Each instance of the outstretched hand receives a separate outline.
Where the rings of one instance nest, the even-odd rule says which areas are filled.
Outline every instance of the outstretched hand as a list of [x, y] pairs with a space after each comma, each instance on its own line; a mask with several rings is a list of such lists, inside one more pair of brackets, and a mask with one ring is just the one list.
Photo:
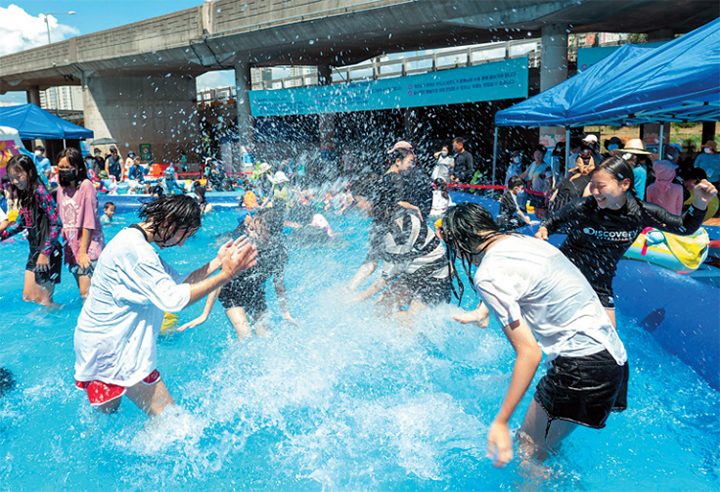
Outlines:
[[541, 239], [547, 241], [549, 236], [548, 237], [548, 232], [546, 228], [541, 226], [535, 235], [536, 238]]
[[233, 277], [253, 267], [257, 262], [257, 249], [246, 237], [242, 236], [237, 240], [232, 243], [224, 254], [224, 258], [222, 261], [222, 271]]
[[184, 331], [189, 328], [193, 328], [205, 322], [208, 316], [202, 315], [201, 316], [191, 321], [180, 326], [176, 331], [180, 332]]

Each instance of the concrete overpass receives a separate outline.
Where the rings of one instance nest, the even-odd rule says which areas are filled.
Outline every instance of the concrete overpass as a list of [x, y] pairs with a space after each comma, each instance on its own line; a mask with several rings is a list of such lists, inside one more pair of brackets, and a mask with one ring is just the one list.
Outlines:
[[[250, 90], [250, 67], [257, 66], [318, 64], [321, 79], [328, 84], [330, 67], [347, 65], [385, 53], [427, 49], [538, 36], [543, 36], [541, 90], [548, 88], [567, 77], [567, 33], [593, 31], [650, 33], [660, 39], [698, 27], [720, 16], [720, 4], [715, 0], [278, 0], [219, 0], [194, 8], [45, 46], [0, 58], [0, 92], [27, 90], [30, 102], [39, 102], [39, 90], [56, 85], [83, 85], [86, 125], [100, 136], [111, 135], [137, 149], [138, 143], [150, 141], [158, 155], [172, 158], [180, 148], [190, 149], [198, 125], [195, 104], [195, 77], [211, 70], [235, 69], [238, 95]], [[238, 124], [242, 134], [252, 131], [248, 97], [238, 97]]]

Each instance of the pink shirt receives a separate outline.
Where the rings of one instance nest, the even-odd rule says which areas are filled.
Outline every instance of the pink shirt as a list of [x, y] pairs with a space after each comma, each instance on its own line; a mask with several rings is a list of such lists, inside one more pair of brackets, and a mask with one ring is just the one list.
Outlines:
[[646, 191], [646, 201], [661, 206], [671, 214], [680, 216], [682, 214], [683, 198], [682, 186], [674, 183], [665, 188], [656, 182], [649, 186]]
[[62, 226], [62, 235], [64, 242], [65, 263], [69, 265], [77, 264], [77, 256], [80, 246], [80, 242], [82, 235], [82, 229], [91, 229], [91, 234], [87, 252], [90, 259], [94, 260], [98, 259], [104, 247], [104, 239], [98, 213], [97, 192], [91, 180], [87, 179], [82, 181], [79, 188], [59, 187], [57, 193], [57, 200]]

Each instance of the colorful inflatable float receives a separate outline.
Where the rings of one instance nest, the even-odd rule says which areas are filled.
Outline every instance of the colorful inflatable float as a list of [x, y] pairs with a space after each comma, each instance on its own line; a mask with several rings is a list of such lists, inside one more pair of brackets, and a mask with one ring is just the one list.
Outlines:
[[[614, 285], [616, 309], [626, 317], [636, 320], [638, 324], [651, 333], [661, 346], [678, 357], [702, 376], [715, 390], [720, 390], [720, 269], [701, 263], [712, 249], [713, 241], [720, 239], [720, 227], [704, 226], [704, 230], [689, 238], [690, 247], [668, 242], [666, 234], [661, 241], [659, 236], [649, 231], [639, 237], [629, 252], [630, 257], [619, 262]], [[498, 215], [499, 202], [485, 197], [457, 192], [450, 192], [454, 203], [473, 202], [485, 206], [492, 214]], [[693, 248], [701, 250], [699, 258], [690, 258], [687, 252]], [[561, 234], [550, 237], [553, 244], [559, 245], [564, 238]], [[534, 234], [537, 228], [529, 226], [518, 231], [527, 234]], [[686, 251], [675, 256], [674, 251]], [[676, 273], [680, 271], [692, 272], [694, 273]], [[702, 244], [706, 245], [702, 254]]]

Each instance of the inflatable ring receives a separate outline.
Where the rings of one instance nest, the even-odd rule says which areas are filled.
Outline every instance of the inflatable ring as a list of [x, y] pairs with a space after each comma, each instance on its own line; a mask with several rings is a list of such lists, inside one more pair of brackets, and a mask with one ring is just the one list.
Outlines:
[[164, 316], [163, 321], [161, 327], [161, 333], [167, 333], [175, 329], [179, 323], [179, 318], [177, 314], [169, 313], [166, 312]]
[[704, 262], [707, 257], [710, 242], [707, 232], [702, 228], [690, 236], [679, 236], [647, 227], [636, 239], [623, 257], [636, 260], [649, 262], [679, 273], [689, 273], [694, 271]]

